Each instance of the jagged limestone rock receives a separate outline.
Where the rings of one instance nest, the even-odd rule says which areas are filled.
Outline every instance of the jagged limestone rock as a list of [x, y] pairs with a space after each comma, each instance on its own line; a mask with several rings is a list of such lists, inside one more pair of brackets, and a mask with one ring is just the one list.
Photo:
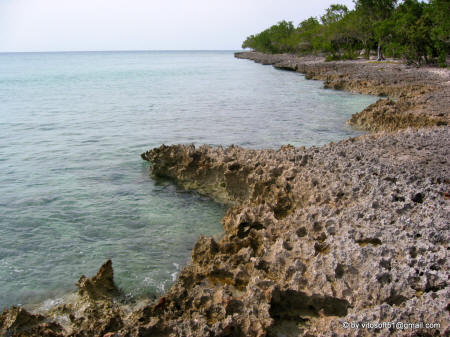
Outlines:
[[[233, 199], [237, 201], [228, 211], [223, 220], [225, 233], [220, 241], [201, 237], [194, 248], [192, 264], [185, 268], [176, 283], [166, 296], [165, 307], [158, 315], [171, 329], [173, 335], [198, 336], [219, 336], [225, 334], [236, 336], [325, 336], [330, 334], [367, 336], [402, 335], [410, 333], [405, 331], [346, 330], [342, 323], [348, 321], [397, 321], [419, 322], [426, 318], [441, 325], [441, 329], [421, 330], [416, 333], [444, 334], [448, 326], [447, 302], [450, 297], [447, 276], [450, 209], [445, 195], [448, 185], [450, 149], [450, 135], [448, 127], [369, 135], [309, 149], [285, 146], [277, 150], [246, 150], [235, 146], [227, 148], [199, 147], [177, 145], [157, 148], [142, 155], [152, 162], [151, 171], [164, 171], [166, 176], [186, 187], [195, 186], [203, 193], [217, 197], [212, 181], [230, 191], [228, 195], [218, 194], [218, 200]], [[247, 192], [236, 198], [225, 173], [231, 169], [229, 163], [233, 163], [233, 169], [241, 174], [240, 187]], [[166, 156], [175, 164], [167, 168]], [[192, 185], [183, 183], [192, 180]]]
[[[449, 218], [450, 135], [448, 126], [425, 129], [407, 129], [399, 132], [379, 133], [307, 149], [286, 145], [277, 150], [246, 150], [235, 146], [227, 147], [162, 146], [142, 154], [142, 158], [151, 161], [152, 175], [171, 179], [180, 185], [208, 195], [231, 206], [223, 219], [224, 235], [220, 240], [201, 236], [194, 248], [191, 261], [181, 272], [169, 292], [155, 302], [151, 301], [137, 308], [131, 308], [117, 300], [111, 263], [107, 262], [93, 278], [82, 277], [79, 282], [79, 295], [74, 302], [61, 305], [41, 315], [34, 315], [13, 307], [0, 315], [0, 326], [8, 336], [92, 336], [96, 337], [179, 336], [191, 337], [232, 336], [429, 336], [448, 335], [450, 289], [448, 285]], [[420, 127], [422, 122], [408, 125], [415, 118], [435, 118], [445, 124], [449, 117], [449, 80], [426, 69], [412, 69], [396, 64], [369, 64], [365, 62], [322, 62], [313, 57], [301, 60], [291, 56], [247, 53], [236, 55], [281, 68], [303, 72], [307, 78], [325, 80], [325, 87], [389, 96], [355, 117], [358, 124], [371, 130], [393, 130], [409, 126]], [[395, 322], [440, 323], [440, 328], [412, 330], [377, 329], [348, 329], [345, 324], [351, 322]], [[382, 108], [386, 116], [378, 117], [376, 112]], [[56, 321], [66, 322], [63, 328]]]
[[285, 54], [267, 54], [256, 52], [241, 52], [235, 54], [236, 58], [247, 59], [281, 69], [295, 71], [305, 74], [306, 79], [323, 80], [325, 88], [375, 95], [384, 97], [388, 96], [392, 99], [382, 99], [352, 117], [347, 123], [354, 127], [370, 131], [393, 131], [412, 127], [417, 128], [444, 125], [450, 125], [450, 71], [448, 70], [425, 67], [419, 69], [396, 62], [372, 62], [365, 60], [324, 62], [324, 58], [311, 56], [301, 57]]
[[108, 259], [100, 268], [95, 276], [88, 278], [86, 276], [82, 275], [77, 283], [78, 291], [79, 296], [82, 297], [86, 296], [93, 300], [105, 299], [106, 298], [119, 296], [120, 292], [114, 283], [112, 261]]

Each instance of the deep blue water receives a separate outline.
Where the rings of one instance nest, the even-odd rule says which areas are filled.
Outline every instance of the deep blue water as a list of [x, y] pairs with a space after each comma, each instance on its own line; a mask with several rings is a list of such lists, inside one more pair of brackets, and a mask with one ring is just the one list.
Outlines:
[[249, 61], [235, 59], [232, 52], [76, 52], [72, 53], [22, 53], [0, 54], [0, 307], [41, 301], [46, 298], [55, 298], [71, 291], [81, 274], [92, 275], [107, 258], [112, 258], [117, 283], [130, 295], [139, 296], [166, 290], [179, 269], [188, 259], [198, 235], [220, 235], [222, 228], [220, 222], [226, 208], [207, 198], [181, 190], [169, 182], [152, 180], [149, 176], [147, 163], [141, 160], [140, 153], [161, 144], [183, 143], [237, 145], [254, 148], [275, 148], [287, 143], [297, 146], [318, 145], [359, 134], [344, 125], [349, 116], [376, 100], [372, 97], [322, 89], [322, 82], [305, 80], [302, 75], [259, 65]]

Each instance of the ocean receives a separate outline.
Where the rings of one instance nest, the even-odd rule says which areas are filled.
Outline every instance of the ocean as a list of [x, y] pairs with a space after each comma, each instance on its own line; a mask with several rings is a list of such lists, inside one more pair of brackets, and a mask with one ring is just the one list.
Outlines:
[[225, 206], [199, 194], [185, 191], [169, 181], [152, 179], [149, 175], [149, 164], [139, 157], [142, 152], [162, 144], [186, 144], [237, 145], [247, 148], [277, 148], [284, 144], [314, 146], [361, 134], [345, 125], [345, 121], [355, 112], [376, 101], [376, 97], [322, 89], [322, 82], [306, 80], [301, 74], [279, 70], [244, 60], [235, 59], [231, 51], [140, 52], [0, 53], [0, 309], [5, 306], [40, 303], [46, 299], [56, 300], [75, 290], [75, 283], [82, 274], [92, 276], [106, 259], [112, 258], [116, 283], [131, 298], [160, 294], [168, 289], [182, 266], [188, 261], [194, 244], [200, 234], [220, 237]]

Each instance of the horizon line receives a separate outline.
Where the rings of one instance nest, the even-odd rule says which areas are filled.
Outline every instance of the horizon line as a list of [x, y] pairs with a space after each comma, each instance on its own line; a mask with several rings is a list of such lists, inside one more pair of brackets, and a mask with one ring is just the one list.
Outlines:
[[26, 53], [76, 53], [78, 52], [82, 53], [107, 52], [201, 52], [224, 51], [231, 51], [235, 52], [239, 51], [243, 51], [243, 49], [113, 49], [111, 50], [46, 50], [38, 51], [40, 50], [32, 51], [0, 51], [0, 54]]

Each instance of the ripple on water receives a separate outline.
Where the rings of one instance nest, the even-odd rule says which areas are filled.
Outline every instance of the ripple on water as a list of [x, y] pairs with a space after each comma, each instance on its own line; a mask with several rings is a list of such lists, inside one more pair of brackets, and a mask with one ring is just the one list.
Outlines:
[[52, 305], [74, 288], [74, 283], [81, 274], [92, 275], [107, 258], [113, 260], [118, 285], [134, 297], [165, 291], [186, 261], [199, 234], [220, 235], [222, 228], [220, 221], [226, 208], [194, 193], [186, 193], [167, 181], [150, 179], [148, 172], [149, 166], [140, 159], [140, 153], [160, 144], [189, 143], [223, 145], [235, 144], [251, 148], [271, 147], [275, 148], [287, 143], [297, 146], [322, 144], [358, 134], [345, 125], [345, 120], [353, 113], [374, 102], [375, 98], [322, 89], [322, 82], [307, 81], [299, 74], [280, 71], [234, 58], [231, 52], [178, 53], [150, 52], [110, 53], [84, 53], [0, 54], [0, 215], [0, 306], [37, 302], [52, 298], [44, 303], [44, 308]]

